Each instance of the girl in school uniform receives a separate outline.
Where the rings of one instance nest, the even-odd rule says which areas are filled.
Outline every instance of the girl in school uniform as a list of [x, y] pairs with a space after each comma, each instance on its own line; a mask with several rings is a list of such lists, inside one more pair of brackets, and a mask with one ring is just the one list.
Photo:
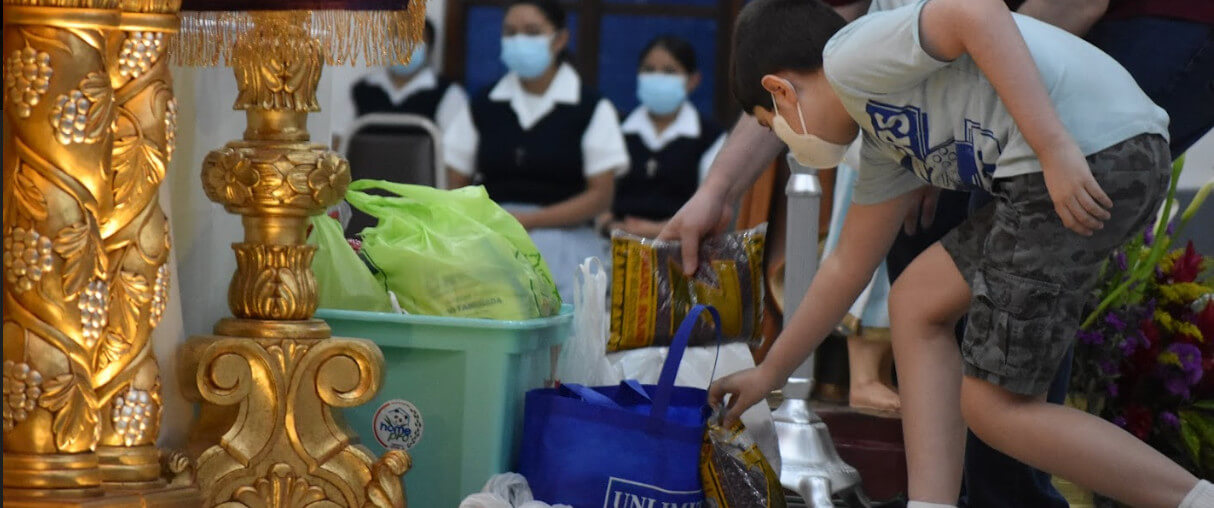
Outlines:
[[598, 224], [602, 233], [617, 229], [641, 236], [655, 238], [668, 220], [693, 195], [724, 140], [723, 132], [714, 122], [700, 114], [687, 98], [700, 82], [694, 49], [687, 40], [664, 34], [652, 40], [640, 54], [637, 95], [641, 103], [627, 118], [622, 126], [632, 165], [628, 173], [617, 179], [615, 199], [611, 212], [599, 217]]
[[359, 79], [352, 87], [348, 98], [349, 102], [342, 110], [346, 115], [335, 122], [335, 147], [339, 145], [337, 135], [347, 135], [346, 131], [355, 119], [371, 113], [401, 113], [419, 115], [433, 121], [440, 130], [448, 128], [458, 113], [467, 107], [468, 99], [462, 86], [439, 75], [431, 64], [436, 35], [434, 26], [428, 18], [424, 26], [424, 42], [416, 46], [408, 64], [390, 66], [376, 70]]
[[607, 244], [593, 229], [593, 219], [610, 208], [614, 192], [615, 176], [628, 170], [628, 155], [615, 109], [610, 102], [583, 85], [577, 72], [560, 58], [569, 40], [564, 11], [556, 0], [517, 0], [508, 8], [503, 24], [501, 57], [510, 72], [485, 93], [480, 95], [455, 119], [445, 135], [444, 153], [452, 188], [477, 183], [484, 185], [491, 198], [511, 212], [528, 231], [550, 268], [562, 298], [572, 300], [576, 268], [587, 256], [607, 257]]

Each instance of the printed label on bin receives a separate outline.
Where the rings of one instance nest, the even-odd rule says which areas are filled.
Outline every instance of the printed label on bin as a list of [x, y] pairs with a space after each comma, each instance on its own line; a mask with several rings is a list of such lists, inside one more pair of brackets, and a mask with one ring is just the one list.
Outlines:
[[372, 422], [374, 434], [380, 445], [387, 449], [408, 450], [418, 443], [422, 437], [424, 426], [422, 415], [415, 405], [408, 401], [401, 399], [393, 399], [384, 403], [376, 412]]
[[630, 508], [634, 507], [655, 508], [701, 508], [705, 507], [703, 494], [702, 490], [688, 491], [676, 491], [668, 490], [655, 486], [614, 477], [610, 477], [606, 497], [604, 503], [604, 508]]

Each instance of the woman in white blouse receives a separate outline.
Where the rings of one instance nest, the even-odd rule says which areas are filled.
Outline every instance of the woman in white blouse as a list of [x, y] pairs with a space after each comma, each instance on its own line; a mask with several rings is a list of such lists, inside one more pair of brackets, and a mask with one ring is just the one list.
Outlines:
[[628, 170], [629, 161], [617, 114], [610, 102], [583, 85], [575, 69], [560, 58], [569, 40], [564, 11], [556, 0], [517, 0], [508, 9], [503, 23], [502, 60], [511, 71], [486, 93], [479, 95], [454, 121], [444, 137], [444, 153], [452, 188], [476, 183], [484, 185], [490, 196], [512, 213], [529, 232], [549, 266], [563, 299], [571, 300], [575, 267], [589, 256], [606, 257], [606, 242], [593, 231], [593, 218], [611, 208], [615, 176]]

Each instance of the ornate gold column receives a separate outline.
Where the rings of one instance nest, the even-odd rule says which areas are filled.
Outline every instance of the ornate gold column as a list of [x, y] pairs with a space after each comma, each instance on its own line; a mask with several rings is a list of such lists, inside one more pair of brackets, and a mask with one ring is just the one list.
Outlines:
[[[3, 49], [5, 109], [3, 223], [4, 261], [4, 504], [13, 506], [166, 505], [196, 506], [198, 498], [189, 478], [190, 464], [180, 456], [166, 456], [172, 482], [161, 479], [161, 454], [155, 447], [160, 415], [159, 375], [148, 339], [164, 308], [167, 278], [162, 267], [169, 254], [167, 220], [158, 205], [157, 192], [171, 148], [173, 113], [171, 86], [165, 56], [164, 36], [176, 29], [178, 4], [163, 0], [134, 1], [66, 0], [49, 1], [9, 0], [4, 7]], [[119, 7], [158, 14], [122, 14]]]
[[112, 179], [109, 173], [113, 136], [111, 126], [114, 96], [105, 65], [106, 33], [118, 26], [119, 16], [111, 2], [75, 2], [88, 8], [58, 8], [12, 5], [7, 1], [3, 11], [4, 94], [3, 205], [4, 280], [3, 291], [4, 396], [4, 500], [19, 497], [87, 497], [100, 495], [101, 475], [94, 448], [99, 440], [100, 398], [95, 386], [104, 347], [103, 333], [109, 316], [110, 266], [103, 252], [101, 226], [113, 207]]
[[304, 506], [314, 502], [324, 506], [404, 506], [404, 492], [399, 478], [411, 465], [407, 453], [392, 450], [377, 460], [350, 435], [335, 408], [356, 406], [371, 400], [381, 383], [383, 357], [377, 346], [366, 340], [331, 338], [327, 324], [311, 318], [318, 302], [310, 264], [316, 247], [305, 244], [307, 219], [340, 200], [350, 180], [348, 163], [323, 145], [310, 144], [306, 126], [308, 112], [320, 110], [315, 96], [324, 57], [320, 42], [309, 33], [310, 12], [253, 12], [251, 29], [240, 35], [230, 57], [239, 92], [234, 108], [246, 111], [248, 124], [243, 138], [207, 155], [201, 180], [208, 197], [243, 217], [245, 240], [233, 245], [238, 265], [230, 286], [229, 305], [235, 318], [220, 320], [213, 335], [191, 338], [182, 352], [186, 396], [200, 403], [202, 409], [191, 432], [190, 453], [198, 458], [198, 478], [208, 506], [232, 502], [247, 506]]
[[159, 205], [158, 192], [172, 154], [176, 125], [176, 107], [167, 55], [168, 37], [178, 29], [180, 0], [122, 0], [123, 12], [117, 29], [108, 32], [107, 71], [115, 94], [114, 139], [112, 166], [113, 209], [100, 226], [103, 255], [107, 257], [110, 308], [101, 337], [95, 380], [100, 405], [100, 437], [97, 449], [103, 480], [110, 487], [136, 488], [160, 486], [160, 452], [155, 446], [161, 414], [159, 370], [149, 338], [163, 315], [169, 281], [170, 236], [167, 217]]

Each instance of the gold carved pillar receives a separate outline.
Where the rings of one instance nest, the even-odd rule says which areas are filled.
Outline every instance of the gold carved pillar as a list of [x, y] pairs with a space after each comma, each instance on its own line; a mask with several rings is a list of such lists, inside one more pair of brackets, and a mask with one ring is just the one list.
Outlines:
[[5, 4], [3, 14], [4, 102], [3, 195], [3, 342], [4, 346], [3, 469], [4, 497], [99, 496], [102, 478], [95, 449], [100, 436], [101, 398], [95, 382], [101, 371], [111, 283], [109, 260], [103, 251], [102, 226], [113, 207], [112, 176], [109, 172], [113, 139], [111, 125], [114, 97], [105, 63], [107, 32], [118, 27], [120, 13], [99, 2], [77, 2], [90, 8], [56, 8]]
[[243, 217], [244, 241], [233, 245], [238, 265], [230, 285], [229, 304], [234, 317], [217, 322], [214, 335], [191, 338], [182, 351], [183, 390], [202, 407], [191, 431], [190, 453], [197, 458], [197, 476], [208, 506], [235, 503], [239, 506], [404, 506], [404, 493], [400, 478], [411, 465], [407, 453], [391, 450], [378, 460], [354, 440], [334, 408], [352, 407], [370, 401], [381, 384], [383, 355], [369, 340], [331, 338], [327, 324], [311, 318], [317, 306], [316, 284], [310, 266], [316, 248], [305, 244], [308, 216], [319, 214], [342, 197], [350, 180], [348, 163], [325, 146], [310, 143], [306, 125], [308, 112], [318, 111], [316, 90], [325, 56], [320, 42], [310, 32], [311, 12], [253, 12], [250, 29], [240, 34], [227, 62], [234, 68], [239, 94], [234, 108], [247, 112], [247, 128], [242, 139], [210, 153], [203, 162], [202, 183], [208, 197]]
[[[92, 505], [196, 506], [198, 498], [187, 475], [168, 481], [161, 478], [162, 456], [155, 446], [160, 420], [159, 373], [148, 338], [164, 310], [168, 273], [162, 268], [169, 254], [167, 219], [158, 204], [157, 192], [171, 151], [175, 113], [166, 56], [165, 36], [177, 29], [179, 1], [161, 0], [7, 0], [4, 6], [3, 298], [4, 390], [4, 504], [9, 505], [73, 506]], [[166, 456], [171, 473], [189, 473], [190, 466], [183, 456]]]
[[125, 488], [154, 487], [164, 483], [160, 478], [160, 451], [155, 447], [161, 415], [159, 368], [152, 351], [151, 333], [163, 316], [169, 282], [170, 237], [167, 217], [159, 205], [158, 192], [172, 154], [176, 125], [176, 107], [167, 55], [168, 37], [178, 29], [180, 0], [123, 0], [119, 27], [108, 32], [107, 70], [115, 98], [111, 185], [114, 207], [100, 226], [103, 254], [107, 259], [110, 309], [101, 337], [95, 380], [100, 402], [100, 437], [97, 449], [104, 483]]

